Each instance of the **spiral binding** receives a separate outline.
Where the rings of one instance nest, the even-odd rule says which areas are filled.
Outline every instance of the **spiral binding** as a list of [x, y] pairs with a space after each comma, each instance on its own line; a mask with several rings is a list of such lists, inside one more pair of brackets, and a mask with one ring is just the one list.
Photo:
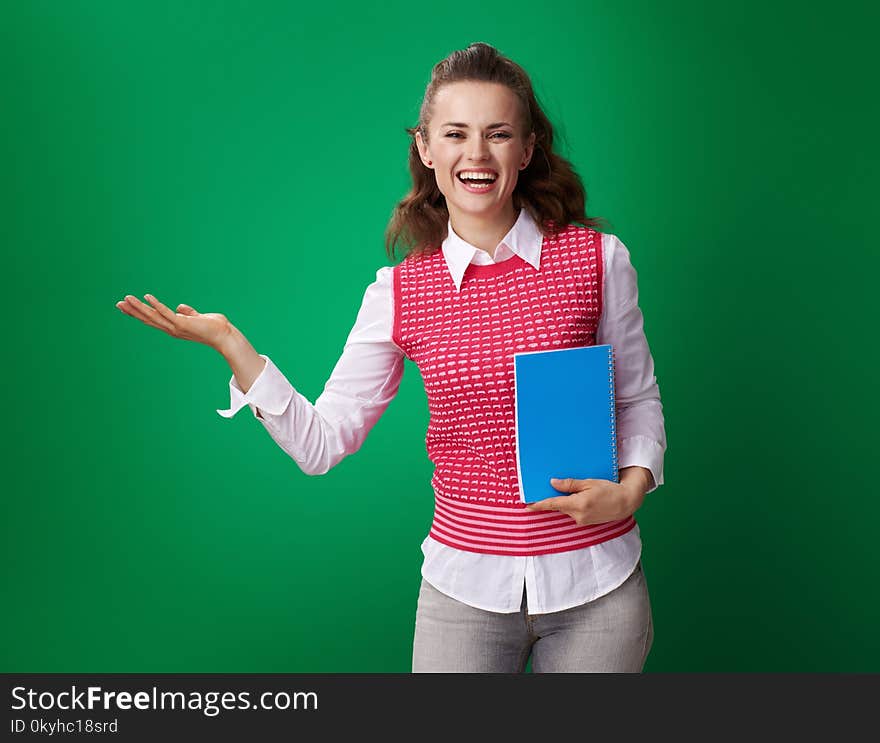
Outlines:
[[615, 482], [619, 482], [618, 457], [617, 435], [616, 424], [616, 407], [614, 377], [614, 348], [610, 345], [608, 354], [609, 386], [609, 391], [611, 440], [612, 472]]

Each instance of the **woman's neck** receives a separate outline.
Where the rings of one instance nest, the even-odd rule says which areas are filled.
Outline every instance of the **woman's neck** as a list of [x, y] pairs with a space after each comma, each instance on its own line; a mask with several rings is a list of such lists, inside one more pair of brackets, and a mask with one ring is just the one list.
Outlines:
[[470, 244], [487, 253], [494, 259], [494, 253], [498, 245], [516, 222], [520, 211], [516, 209], [511, 204], [508, 210], [498, 217], [488, 220], [484, 217], [460, 213], [450, 214], [450, 219], [453, 229], [457, 235]]

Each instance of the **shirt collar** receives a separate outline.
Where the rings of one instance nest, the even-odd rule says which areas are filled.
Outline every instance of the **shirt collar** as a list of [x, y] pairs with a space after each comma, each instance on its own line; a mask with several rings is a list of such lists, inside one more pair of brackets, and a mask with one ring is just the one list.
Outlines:
[[[540, 255], [543, 242], [543, 235], [535, 222], [525, 208], [521, 208], [516, 222], [499, 244], [503, 244], [537, 270], [540, 268]], [[463, 279], [468, 266], [479, 249], [467, 242], [454, 232], [450, 219], [447, 226], [447, 235], [442, 244], [442, 252], [457, 290], [460, 290]]]

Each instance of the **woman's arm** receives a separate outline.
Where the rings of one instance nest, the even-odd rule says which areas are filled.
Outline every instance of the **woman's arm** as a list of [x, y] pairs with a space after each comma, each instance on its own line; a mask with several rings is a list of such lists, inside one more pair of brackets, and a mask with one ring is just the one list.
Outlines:
[[244, 335], [230, 323], [229, 334], [218, 350], [230, 366], [239, 389], [245, 394], [266, 366], [266, 362], [256, 351]]
[[630, 480], [634, 475], [623, 472], [632, 467], [644, 468], [650, 472], [647, 493], [663, 484], [663, 463], [666, 446], [665, 427], [659, 388], [654, 372], [654, 364], [644, 330], [644, 319], [638, 304], [637, 273], [631, 262], [629, 251], [615, 235], [605, 234], [603, 240], [605, 273], [602, 316], [597, 333], [596, 344], [611, 344], [614, 350], [617, 427], [619, 443], [618, 460], [621, 476]]
[[346, 342], [342, 354], [314, 405], [294, 388], [268, 356], [259, 354], [246, 342], [233, 335], [223, 354], [234, 372], [230, 382], [230, 409], [216, 411], [222, 416], [231, 417], [247, 404], [269, 434], [306, 474], [323, 475], [344, 458], [358, 450], [399, 389], [404, 369], [404, 354], [391, 340], [392, 295], [390, 266], [377, 271], [376, 280], [367, 287], [358, 316]]
[[638, 494], [640, 500], [645, 494], [654, 488], [654, 479], [650, 470], [644, 467], [638, 466], [629, 466], [619, 470], [619, 475], [620, 483], [632, 489], [633, 492]]

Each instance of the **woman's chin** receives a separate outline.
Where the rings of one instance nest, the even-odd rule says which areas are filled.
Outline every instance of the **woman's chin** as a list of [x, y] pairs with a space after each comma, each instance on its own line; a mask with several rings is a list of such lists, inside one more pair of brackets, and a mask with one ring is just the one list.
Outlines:
[[452, 205], [458, 212], [472, 216], [490, 216], [498, 213], [504, 211], [504, 202], [488, 195], [473, 195], [473, 198], [468, 198], [469, 194], [466, 194], [464, 198], [457, 198], [453, 201], [447, 199], [447, 205]]

